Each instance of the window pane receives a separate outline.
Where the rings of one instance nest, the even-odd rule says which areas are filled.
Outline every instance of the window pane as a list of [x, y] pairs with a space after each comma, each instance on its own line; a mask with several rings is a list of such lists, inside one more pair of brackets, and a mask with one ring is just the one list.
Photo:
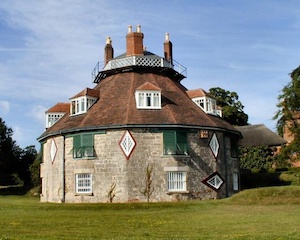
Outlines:
[[138, 105], [139, 107], [143, 107], [145, 104], [144, 105], [145, 99], [144, 93], [140, 93], [138, 94], [139, 98], [138, 101]]
[[176, 144], [175, 131], [164, 131], [163, 133], [164, 149], [164, 154], [168, 155], [175, 154], [176, 154]]
[[187, 140], [187, 133], [185, 132], [176, 132], [177, 140], [176, 138], [177, 143], [176, 148], [177, 146], [177, 154], [186, 154], [188, 153]]
[[146, 93], [146, 106], [150, 107], [151, 105], [151, 95], [153, 94], [149, 93]]
[[76, 193], [92, 193], [92, 174], [86, 173], [82, 174], [76, 174]]
[[81, 100], [81, 107], [80, 112], [85, 112], [85, 100], [83, 97]]
[[186, 191], [186, 172], [169, 172], [167, 173], [168, 191]]
[[160, 93], [153, 93], [153, 106], [156, 107], [160, 107], [159, 94]]
[[238, 183], [238, 173], [234, 172], [233, 175], [233, 190], [235, 191], [239, 190]]

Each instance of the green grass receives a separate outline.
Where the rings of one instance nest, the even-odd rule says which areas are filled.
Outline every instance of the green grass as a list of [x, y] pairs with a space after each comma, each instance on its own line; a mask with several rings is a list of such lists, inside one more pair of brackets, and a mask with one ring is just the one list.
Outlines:
[[18, 196], [0, 196], [0, 240], [25, 239], [70, 239], [74, 240], [81, 239], [87, 240], [92, 239], [223, 239], [300, 239], [300, 187], [296, 186], [272, 187], [244, 191], [230, 198], [221, 200], [199, 201], [167, 203], [89, 204], [62, 204], [40, 203], [37, 198]]

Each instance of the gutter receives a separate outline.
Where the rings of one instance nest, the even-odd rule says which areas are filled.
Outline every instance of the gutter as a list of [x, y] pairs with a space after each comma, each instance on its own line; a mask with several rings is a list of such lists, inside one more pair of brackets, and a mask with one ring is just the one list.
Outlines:
[[216, 131], [227, 132], [238, 135], [241, 139], [242, 137], [241, 133], [237, 130], [230, 130], [225, 128], [201, 126], [190, 125], [178, 124], [148, 124], [150, 125], [144, 124], [118, 124], [116, 125], [94, 126], [82, 127], [76, 128], [72, 128], [64, 130], [56, 131], [42, 134], [37, 140], [40, 142], [49, 137], [59, 135], [64, 135], [76, 132], [87, 131], [104, 130], [119, 129], [140, 128], [155, 128], [162, 129], [166, 128], [169, 129], [180, 128], [185, 129], [189, 128], [190, 129], [207, 130]]

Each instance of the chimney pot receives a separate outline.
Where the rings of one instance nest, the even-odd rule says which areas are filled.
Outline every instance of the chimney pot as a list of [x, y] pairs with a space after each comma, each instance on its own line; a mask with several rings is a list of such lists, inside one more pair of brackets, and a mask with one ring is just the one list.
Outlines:
[[113, 59], [114, 52], [113, 48], [111, 44], [112, 42], [110, 37], [107, 37], [106, 40], [106, 45], [104, 51], [104, 59], [105, 65], [112, 59]]
[[170, 40], [169, 35], [169, 33], [165, 33], [165, 41], [169, 41]]
[[130, 24], [128, 27], [128, 33], [132, 33], [132, 26]]
[[106, 44], [111, 44], [112, 42], [110, 37], [108, 36], [106, 39]]
[[141, 26], [139, 25], [137, 25], [137, 32], [140, 33], [141, 31]]
[[172, 64], [173, 64], [173, 60], [172, 45], [172, 41], [171, 43], [169, 33], [166, 33], [165, 35], [164, 50], [164, 55], [165, 59], [171, 63]]

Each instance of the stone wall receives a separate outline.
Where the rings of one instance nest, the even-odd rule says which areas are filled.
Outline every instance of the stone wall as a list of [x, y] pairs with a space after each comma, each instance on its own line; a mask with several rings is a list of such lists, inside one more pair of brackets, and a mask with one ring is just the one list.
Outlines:
[[[95, 157], [87, 159], [74, 159], [72, 154], [73, 144], [73, 140], [72, 136], [68, 136], [64, 137], [60, 136], [53, 138], [47, 140], [44, 145], [44, 161], [41, 167], [41, 173], [43, 188], [41, 197], [41, 201], [58, 202], [109, 202], [108, 193], [115, 184], [115, 193], [114, 202], [143, 202], [147, 201], [147, 197], [142, 193], [146, 186], [146, 171], [148, 165], [152, 169], [151, 176], [153, 191], [150, 197], [150, 201], [175, 201], [195, 199], [214, 199], [228, 196], [232, 191], [232, 171], [239, 170], [234, 165], [234, 161], [230, 156], [230, 138], [225, 145], [223, 132], [215, 132], [217, 136], [220, 146], [217, 158], [215, 158], [209, 146], [210, 140], [214, 132], [209, 131], [206, 138], [200, 138], [200, 131], [194, 131], [188, 134], [188, 139], [190, 147], [189, 155], [177, 156], [163, 155], [163, 133], [159, 131], [155, 132], [144, 129], [133, 129], [129, 131], [137, 143], [129, 159], [127, 160], [119, 145], [120, 140], [126, 130], [110, 130], [105, 133], [95, 133], [94, 137]], [[173, 193], [167, 191], [167, 169], [184, 169], [187, 173], [187, 191]], [[75, 173], [93, 173], [93, 190], [92, 194], [75, 194]], [[202, 180], [217, 171], [227, 181], [216, 191], [202, 183]], [[51, 153], [52, 140], [56, 143], [57, 151], [52, 161], [50, 151]]]

